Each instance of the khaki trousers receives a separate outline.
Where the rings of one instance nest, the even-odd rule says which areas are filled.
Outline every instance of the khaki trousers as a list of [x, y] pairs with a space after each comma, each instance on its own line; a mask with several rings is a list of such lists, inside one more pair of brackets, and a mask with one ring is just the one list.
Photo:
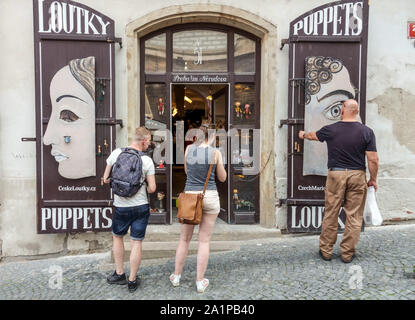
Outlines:
[[325, 211], [322, 223], [322, 228], [320, 236], [320, 242], [319, 247], [325, 257], [331, 257], [333, 247], [337, 240], [338, 218], [341, 206], [342, 200], [344, 200], [344, 208], [346, 215], [346, 221], [344, 233], [340, 246], [342, 258], [346, 260], [350, 260], [355, 251], [359, 238], [363, 219], [363, 215], [367, 191], [366, 175], [364, 171], [358, 170], [348, 170], [344, 171], [329, 171], [326, 182], [325, 195]]

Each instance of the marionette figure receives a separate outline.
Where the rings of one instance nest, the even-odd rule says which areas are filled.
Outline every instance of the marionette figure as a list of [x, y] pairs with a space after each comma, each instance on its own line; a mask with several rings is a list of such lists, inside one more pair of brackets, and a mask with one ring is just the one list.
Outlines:
[[238, 102], [235, 102], [235, 108], [236, 116], [237, 118], [241, 118], [242, 116], [242, 111], [240, 107], [240, 102], [236, 101]]
[[155, 206], [158, 212], [163, 212], [165, 211], [164, 207], [164, 203], [165, 193], [163, 192], [158, 192], [157, 195], [157, 200], [155, 202]]
[[251, 114], [250, 108], [250, 104], [245, 104], [245, 108], [244, 106], [245, 112], [245, 119], [249, 119], [249, 115]]
[[241, 206], [248, 207], [248, 211], [251, 211], [251, 208], [255, 207], [253, 206], [255, 205], [251, 202], [247, 200], [241, 200]]
[[163, 116], [164, 114], [165, 107], [165, 103], [164, 103], [162, 98], [159, 98], [158, 101], [158, 112], [160, 116]]
[[236, 209], [237, 209], [238, 211], [240, 202], [239, 200], [238, 191], [239, 190], [235, 189], [233, 191], [234, 195], [233, 193], [233, 201]]

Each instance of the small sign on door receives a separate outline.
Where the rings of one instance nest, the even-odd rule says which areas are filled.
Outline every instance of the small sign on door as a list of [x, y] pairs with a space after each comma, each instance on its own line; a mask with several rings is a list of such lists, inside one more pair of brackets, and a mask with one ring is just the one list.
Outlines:
[[415, 39], [415, 22], [408, 22], [408, 39]]

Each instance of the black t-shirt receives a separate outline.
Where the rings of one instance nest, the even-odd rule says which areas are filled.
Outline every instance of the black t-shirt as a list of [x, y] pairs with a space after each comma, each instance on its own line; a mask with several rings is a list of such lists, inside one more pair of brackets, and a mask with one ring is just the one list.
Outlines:
[[365, 163], [365, 151], [376, 151], [376, 140], [372, 129], [359, 122], [346, 122], [340, 121], [333, 124], [322, 127], [316, 134], [320, 142], [327, 141], [328, 151], [328, 168], [339, 167], [354, 170], [366, 170]]

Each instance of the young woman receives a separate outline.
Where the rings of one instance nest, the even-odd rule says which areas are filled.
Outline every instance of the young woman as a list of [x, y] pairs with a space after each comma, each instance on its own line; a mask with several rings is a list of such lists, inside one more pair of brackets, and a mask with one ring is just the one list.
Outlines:
[[[214, 162], [211, 175], [209, 178], [203, 202], [203, 213], [198, 235], [197, 271], [196, 282], [197, 292], [203, 293], [209, 284], [209, 280], [204, 278], [209, 258], [210, 239], [215, 222], [220, 210], [220, 202], [215, 180], [215, 175], [217, 175], [219, 181], [224, 182], [227, 175], [224, 167], [221, 153], [211, 146], [215, 140], [215, 134], [209, 135], [209, 123], [203, 123], [199, 129], [199, 137], [195, 143], [187, 147], [185, 154], [185, 163], [184, 168], [187, 175], [185, 190], [186, 193], [201, 193], [203, 189], [211, 161]], [[194, 225], [183, 224], [181, 228], [181, 232], [178, 246], [176, 252], [174, 273], [170, 275], [170, 280], [173, 286], [179, 286], [182, 270], [188, 253], [189, 245], [193, 235]]]

